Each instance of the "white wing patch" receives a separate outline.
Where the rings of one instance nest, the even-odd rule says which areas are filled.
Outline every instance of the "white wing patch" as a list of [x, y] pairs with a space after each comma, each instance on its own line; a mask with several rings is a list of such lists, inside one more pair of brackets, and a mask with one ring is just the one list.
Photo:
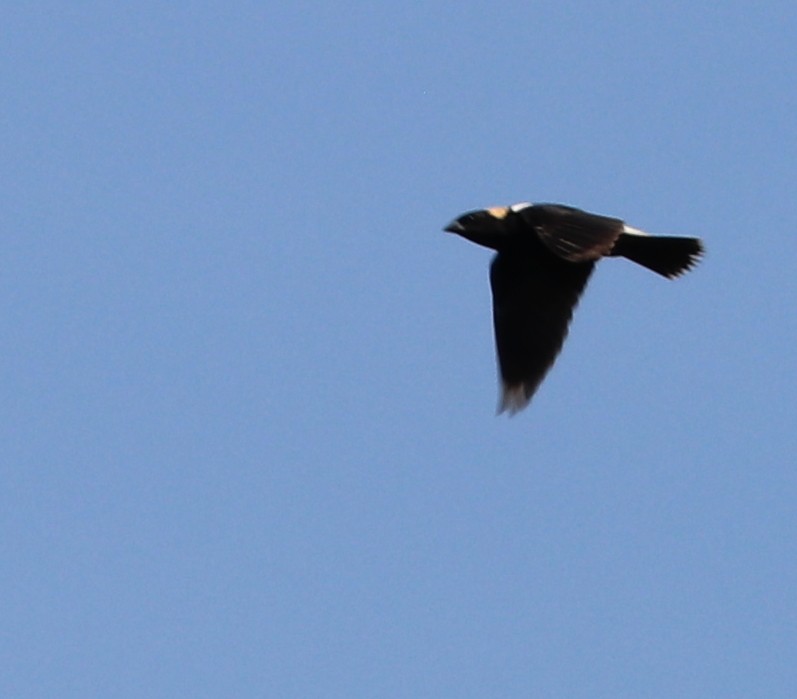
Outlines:
[[513, 205], [508, 208], [514, 213], [516, 213], [526, 208], [533, 206], [533, 204], [526, 202], [521, 202]]
[[635, 228], [625, 224], [623, 226], [623, 233], [631, 235], [644, 236], [649, 236], [650, 234], [640, 229]]

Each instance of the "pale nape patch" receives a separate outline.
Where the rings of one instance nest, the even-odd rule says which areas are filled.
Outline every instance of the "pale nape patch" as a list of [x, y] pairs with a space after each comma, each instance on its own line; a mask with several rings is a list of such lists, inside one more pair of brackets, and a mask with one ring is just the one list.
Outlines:
[[501, 220], [507, 217], [510, 212], [516, 213], [533, 205], [527, 202], [521, 202], [508, 207], [506, 206], [501, 206], [491, 207], [486, 210], [490, 215], [497, 219]]
[[499, 206], [495, 207], [487, 208], [487, 212], [492, 216], [497, 219], [504, 219], [508, 214], [511, 208], [503, 206]]

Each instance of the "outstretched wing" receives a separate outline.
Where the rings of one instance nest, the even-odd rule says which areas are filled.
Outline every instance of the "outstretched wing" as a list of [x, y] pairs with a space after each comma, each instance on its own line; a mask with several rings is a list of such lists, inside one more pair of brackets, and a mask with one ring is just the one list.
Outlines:
[[539, 255], [518, 255], [499, 253], [492, 262], [490, 276], [493, 298], [493, 311], [497, 356], [502, 382], [502, 393], [498, 412], [516, 413], [527, 405], [559, 353], [566, 337], [573, 311], [593, 269], [594, 262], [573, 263], [563, 261], [541, 248]]
[[596, 260], [603, 256], [608, 255], [624, 228], [623, 222], [618, 219], [592, 214], [576, 208], [552, 204], [541, 204], [522, 210], [520, 213], [529, 225], [533, 226], [544, 245], [557, 256], [571, 262], [580, 262]]

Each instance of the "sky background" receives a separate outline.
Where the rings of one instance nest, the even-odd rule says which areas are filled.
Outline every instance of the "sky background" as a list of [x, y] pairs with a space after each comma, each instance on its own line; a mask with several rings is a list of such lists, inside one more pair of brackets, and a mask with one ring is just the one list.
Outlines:
[[[0, 12], [0, 305], [0, 696], [14, 698], [330, 697], [793, 698], [797, 689], [797, 320], [797, 78], [795, 2], [582, 1], [377, 3], [341, 2], [11, 3]], [[558, 201], [620, 218], [654, 233], [702, 236], [709, 252], [697, 270], [672, 283], [618, 258], [600, 264], [577, 312], [564, 352], [527, 411], [499, 418], [487, 271], [491, 253], [440, 229], [464, 210], [520, 201]]]

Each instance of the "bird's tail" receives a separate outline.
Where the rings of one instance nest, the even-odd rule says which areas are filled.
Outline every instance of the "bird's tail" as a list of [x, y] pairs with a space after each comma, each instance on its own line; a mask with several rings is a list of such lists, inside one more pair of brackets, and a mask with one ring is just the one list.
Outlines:
[[678, 237], [666, 237], [630, 234], [624, 233], [618, 239], [611, 252], [611, 256], [621, 256], [631, 260], [667, 278], [675, 278], [687, 271], [698, 262], [704, 251], [702, 243], [698, 238]]

